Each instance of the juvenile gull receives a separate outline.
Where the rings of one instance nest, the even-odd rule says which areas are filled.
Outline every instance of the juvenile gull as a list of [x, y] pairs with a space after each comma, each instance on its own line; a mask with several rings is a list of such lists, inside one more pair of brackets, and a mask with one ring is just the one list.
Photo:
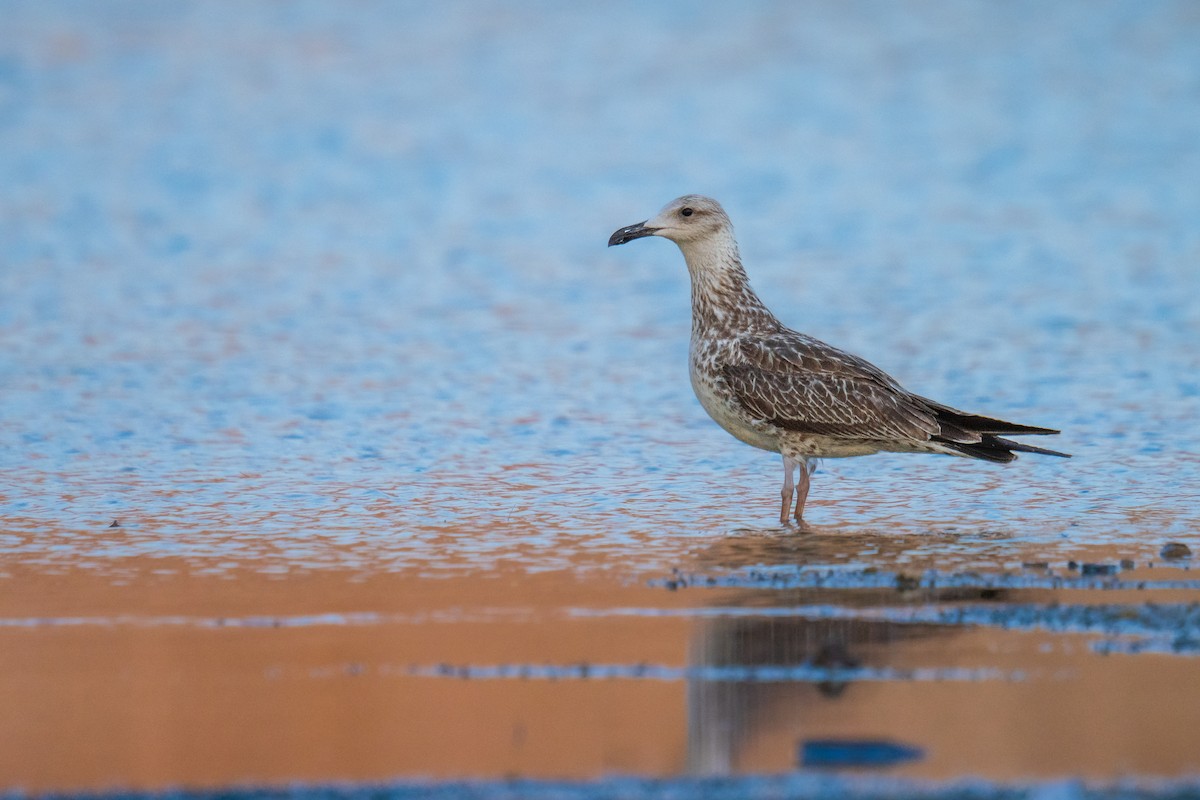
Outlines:
[[686, 195], [671, 202], [655, 218], [619, 229], [609, 238], [609, 247], [652, 235], [673, 240], [683, 253], [691, 279], [692, 327], [690, 346], [690, 379], [696, 395], [707, 413], [732, 436], [757, 448], [782, 453], [784, 472], [780, 521], [787, 524], [794, 496], [794, 520], [801, 522], [816, 459], [867, 455], [883, 451], [951, 454], [1000, 463], [1013, 462], [1017, 452], [1069, 457], [1063, 453], [1011, 441], [1001, 435], [1056, 434], [1056, 430], [1013, 423], [963, 412], [914, 394], [869, 362], [784, 326], [753, 292], [741, 262], [730, 219], [716, 201], [700, 195]]

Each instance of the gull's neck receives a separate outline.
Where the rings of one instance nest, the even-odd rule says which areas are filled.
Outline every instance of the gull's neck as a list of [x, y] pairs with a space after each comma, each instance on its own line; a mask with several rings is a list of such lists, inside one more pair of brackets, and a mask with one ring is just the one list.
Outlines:
[[750, 286], [748, 277], [741, 262], [735, 238], [731, 231], [723, 231], [709, 238], [680, 244], [691, 277], [692, 327], [694, 336], [735, 336], [746, 333], [765, 333], [778, 331], [782, 326], [762, 302]]

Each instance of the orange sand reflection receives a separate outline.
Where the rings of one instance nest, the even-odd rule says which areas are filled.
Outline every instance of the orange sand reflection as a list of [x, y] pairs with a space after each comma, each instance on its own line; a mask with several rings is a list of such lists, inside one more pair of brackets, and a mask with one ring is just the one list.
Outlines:
[[[999, 779], [1061, 776], [1180, 775], [1200, 767], [1190, 736], [1200, 723], [1200, 705], [1180, 693], [1196, 676], [1194, 659], [1177, 656], [1100, 656], [1088, 650], [1086, 636], [851, 619], [695, 615], [690, 609], [779, 607], [833, 603], [853, 608], [914, 602], [883, 590], [686, 589], [674, 592], [601, 573], [507, 571], [437, 578], [317, 571], [284, 577], [241, 569], [224, 576], [190, 574], [188, 564], [146, 559], [127, 564], [123, 581], [79, 569], [60, 575], [13, 567], [0, 603], [0, 740], [0, 775], [5, 785], [37, 791], [114, 787], [144, 788], [400, 778], [593, 777], [616, 772], [659, 776], [795, 769], [797, 742], [816, 736], [873, 736], [920, 743], [928, 757], [897, 772], [930, 779], [972, 774]], [[832, 689], [813, 683], [637, 679], [474, 679], [416, 676], [411, 666], [639, 664], [673, 667], [822, 662], [831, 659], [887, 668], [988, 668], [1026, 680], [858, 682]], [[820, 538], [732, 537], [716, 540], [692, 566], [786, 560]], [[979, 591], [956, 590], [916, 597], [917, 602], [983, 602]], [[992, 603], [1054, 600], [1048, 589], [987, 596]], [[1077, 591], [1057, 598], [1068, 603], [1095, 600]], [[366, 612], [372, 617], [298, 619]], [[1155, 599], [1195, 597], [1177, 589]]]

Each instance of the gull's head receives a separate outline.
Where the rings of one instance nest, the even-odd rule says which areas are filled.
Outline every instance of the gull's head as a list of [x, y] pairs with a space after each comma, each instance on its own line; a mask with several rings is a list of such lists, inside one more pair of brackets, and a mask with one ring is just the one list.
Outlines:
[[713, 242], [726, 237], [732, 238], [732, 225], [724, 210], [716, 200], [700, 195], [685, 195], [674, 200], [668, 204], [654, 217], [645, 221], [619, 229], [609, 239], [609, 246], [623, 244], [635, 239], [653, 235], [673, 240], [686, 252], [690, 245]]

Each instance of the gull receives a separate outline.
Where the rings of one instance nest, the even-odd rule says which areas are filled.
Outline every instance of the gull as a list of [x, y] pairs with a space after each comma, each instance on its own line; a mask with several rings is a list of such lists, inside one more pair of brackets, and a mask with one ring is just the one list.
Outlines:
[[784, 472], [780, 523], [787, 524], [794, 497], [794, 519], [801, 524], [816, 460], [867, 455], [885, 451], [945, 454], [1001, 463], [1013, 462], [1018, 452], [1066, 457], [1070, 455], [1013, 441], [1003, 435], [1058, 434], [1057, 430], [1014, 423], [965, 412], [909, 392], [885, 372], [865, 360], [783, 325], [753, 292], [741, 261], [731, 221], [717, 201], [700, 195], [685, 195], [667, 204], [655, 218], [618, 229], [609, 239], [609, 247], [652, 235], [674, 241], [682, 251], [691, 279], [692, 328], [689, 357], [690, 383], [704, 410], [726, 431], [744, 443], [782, 455]]

